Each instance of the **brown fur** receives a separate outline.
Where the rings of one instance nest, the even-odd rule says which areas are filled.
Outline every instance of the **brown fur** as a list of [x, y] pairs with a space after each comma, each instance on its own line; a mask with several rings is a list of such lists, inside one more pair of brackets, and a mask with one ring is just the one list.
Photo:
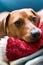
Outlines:
[[[5, 17], [5, 19], [3, 18], [5, 20], [5, 25], [4, 26], [5, 26], [5, 28], [3, 27], [3, 24], [2, 24], [4, 21], [1, 23], [1, 25], [0, 25], [0, 37], [3, 37], [3, 36], [8, 35], [8, 36], [13, 36], [13, 37], [16, 37], [22, 39], [28, 42], [32, 41], [33, 37], [31, 36], [30, 32], [32, 28], [39, 29], [37, 27], [40, 21], [40, 18], [39, 15], [31, 9], [21, 9], [21, 10], [12, 11], [12, 12], [8, 13], [8, 15]], [[16, 26], [15, 22], [20, 21], [22, 22], [22, 25], [21, 26]], [[32, 21], [32, 17], [36, 17], [37, 18], [37, 21], [35, 22]], [[6, 29], [4, 30], [4, 29]], [[3, 29], [4, 28], [4, 29]], [[2, 32], [2, 33], [1, 32]]]

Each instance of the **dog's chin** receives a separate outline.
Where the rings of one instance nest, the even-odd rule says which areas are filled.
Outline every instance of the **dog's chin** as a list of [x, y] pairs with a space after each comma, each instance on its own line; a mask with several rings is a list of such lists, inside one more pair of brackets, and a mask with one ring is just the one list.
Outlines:
[[34, 38], [26, 40], [22, 40], [29, 43], [38, 43], [40, 39], [40, 37], [36, 38]]
[[38, 43], [39, 41], [39, 39], [35, 39], [31, 41], [29, 42], [31, 43]]
[[32, 40], [27, 42], [31, 43], [38, 43], [40, 39], [41, 38], [33, 38], [35, 39], [30, 39]]

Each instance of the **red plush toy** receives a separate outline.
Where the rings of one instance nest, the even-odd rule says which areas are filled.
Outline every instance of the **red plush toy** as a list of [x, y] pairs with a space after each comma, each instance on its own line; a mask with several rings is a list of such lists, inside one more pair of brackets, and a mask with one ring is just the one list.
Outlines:
[[19, 39], [11, 37], [9, 38], [7, 42], [6, 52], [7, 58], [10, 60], [8, 61], [12, 61], [20, 58], [25, 57], [34, 53], [40, 49], [43, 45], [43, 23], [42, 21], [39, 25], [40, 30], [41, 28], [42, 33], [41, 34], [41, 38], [38, 43], [33, 43], [35, 44], [29, 43], [28, 43]]

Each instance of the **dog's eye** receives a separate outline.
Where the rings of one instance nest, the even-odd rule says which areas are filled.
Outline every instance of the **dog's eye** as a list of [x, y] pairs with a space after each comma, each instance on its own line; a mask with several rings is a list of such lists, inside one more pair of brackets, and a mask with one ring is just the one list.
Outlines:
[[15, 25], [20, 26], [24, 25], [23, 24], [23, 22], [19, 20], [15, 22]]
[[32, 21], [35, 22], [37, 21], [37, 18], [36, 17], [32, 17]]

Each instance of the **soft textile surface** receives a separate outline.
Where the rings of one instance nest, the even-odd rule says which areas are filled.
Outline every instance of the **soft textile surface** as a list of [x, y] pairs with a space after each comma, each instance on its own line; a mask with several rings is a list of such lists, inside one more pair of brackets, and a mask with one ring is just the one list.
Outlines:
[[25, 65], [43, 65], [43, 56], [40, 56], [34, 59], [30, 60], [30, 63], [28, 60]]
[[43, 45], [43, 23], [42, 21], [39, 25], [40, 30], [41, 28], [42, 34], [41, 32], [41, 37], [38, 43], [28, 43], [19, 39], [15, 38], [12, 37], [8, 38], [6, 50], [6, 54], [7, 58], [11, 61], [24, 57], [32, 54], [39, 50]]
[[[43, 58], [42, 54], [43, 55], [43, 49], [38, 50], [38, 51], [30, 55], [25, 57], [22, 57], [23, 58], [17, 59], [18, 60], [10, 61], [10, 65], [25, 65], [25, 63], [32, 61], [31, 64], [32, 65], [32, 62], [34, 62], [34, 64], [38, 62], [39, 63], [40, 61], [39, 60], [43, 61], [41, 60]], [[38, 61], [37, 60], [36, 58], [38, 58]], [[33, 61], [34, 58], [35, 62]], [[40, 57], [40, 59], [38, 57]], [[40, 56], [41, 56], [41, 57]]]

